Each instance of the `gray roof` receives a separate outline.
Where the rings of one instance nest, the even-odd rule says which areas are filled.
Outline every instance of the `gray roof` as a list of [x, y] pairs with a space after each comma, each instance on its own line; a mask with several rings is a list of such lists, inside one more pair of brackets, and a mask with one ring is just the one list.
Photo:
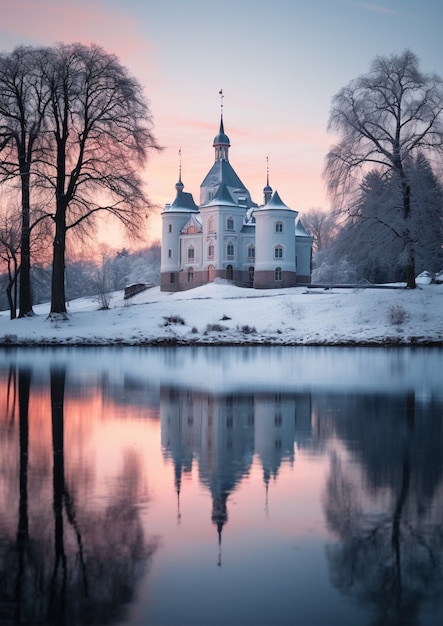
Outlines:
[[178, 189], [176, 197], [172, 204], [164, 210], [170, 212], [174, 211], [177, 212], [198, 212], [199, 208], [194, 202], [192, 194]]
[[213, 146], [219, 145], [221, 144], [230, 146], [230, 142], [229, 138], [225, 133], [224, 131], [223, 118], [221, 118], [219, 132], [214, 139]]
[[231, 194], [226, 184], [222, 182], [219, 186], [212, 200], [204, 206], [219, 206], [221, 205], [238, 207], [238, 204]]
[[293, 212], [297, 214], [297, 212], [286, 205], [281, 199], [277, 191], [275, 191], [268, 203], [264, 205], [259, 207], [256, 211], [263, 211], [271, 209], [284, 209]]
[[307, 232], [302, 223], [299, 217], [297, 219], [296, 217], [295, 232], [296, 236], [304, 237], [308, 237], [312, 239], [311, 235]]
[[208, 187], [215, 187], [223, 182], [226, 185], [234, 189], [243, 190], [247, 191], [245, 186], [236, 173], [228, 161], [224, 160], [220, 160], [215, 162], [201, 184], [201, 188]]

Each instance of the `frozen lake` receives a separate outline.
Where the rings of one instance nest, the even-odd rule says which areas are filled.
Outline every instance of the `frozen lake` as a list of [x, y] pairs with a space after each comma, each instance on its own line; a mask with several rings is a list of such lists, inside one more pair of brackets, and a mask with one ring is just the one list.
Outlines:
[[400, 624], [430, 626], [443, 621], [443, 350], [434, 348], [185, 348], [0, 349], [0, 623], [143, 626], [354, 626], [358, 624]]

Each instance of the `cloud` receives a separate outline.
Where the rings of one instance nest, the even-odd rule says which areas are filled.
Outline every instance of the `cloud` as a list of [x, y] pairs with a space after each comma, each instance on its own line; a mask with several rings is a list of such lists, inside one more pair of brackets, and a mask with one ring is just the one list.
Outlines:
[[368, 2], [363, 2], [358, 5], [366, 10], [377, 13], [382, 14], [399, 16], [401, 13], [393, 9], [383, 6], [379, 4]]

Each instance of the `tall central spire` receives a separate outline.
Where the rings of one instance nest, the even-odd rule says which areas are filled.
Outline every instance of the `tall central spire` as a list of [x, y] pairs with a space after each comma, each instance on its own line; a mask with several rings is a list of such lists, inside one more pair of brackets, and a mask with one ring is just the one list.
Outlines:
[[228, 152], [229, 152], [230, 142], [229, 137], [225, 134], [224, 130], [223, 115], [223, 91], [222, 88], [219, 92], [220, 98], [220, 123], [219, 132], [214, 139], [213, 146], [215, 149], [215, 161], [229, 161], [229, 157]]

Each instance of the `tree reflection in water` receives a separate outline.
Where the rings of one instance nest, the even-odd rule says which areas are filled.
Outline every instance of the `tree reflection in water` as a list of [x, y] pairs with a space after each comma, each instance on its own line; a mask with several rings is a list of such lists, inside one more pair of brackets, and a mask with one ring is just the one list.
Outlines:
[[442, 425], [437, 412], [417, 403], [413, 394], [384, 400], [388, 404], [382, 412], [366, 398], [350, 398], [344, 416], [335, 416], [334, 432], [344, 442], [348, 442], [348, 456], [335, 452], [331, 456], [331, 467], [325, 495], [325, 512], [329, 527], [338, 537], [340, 543], [328, 546], [327, 553], [333, 584], [344, 593], [356, 598], [358, 602], [369, 608], [373, 624], [387, 626], [391, 624], [412, 625], [418, 624], [420, 611], [438, 601], [443, 580], [443, 543], [441, 485], [443, 461], [442, 452]]
[[[24, 368], [18, 369], [19, 461], [18, 475], [13, 469], [8, 472], [6, 490], [12, 494], [18, 477], [19, 497], [18, 526], [15, 538], [12, 528], [2, 528], [2, 540], [0, 546], [0, 583], [2, 590], [0, 606], [1, 623], [75, 625], [93, 624], [102, 625], [115, 623], [123, 618], [125, 610], [133, 598], [156, 547], [155, 539], [146, 543], [137, 505], [140, 479], [140, 466], [135, 455], [127, 454], [118, 483], [119, 487], [107, 500], [108, 504], [101, 510], [90, 509], [85, 502], [80, 508], [76, 494], [76, 475], [71, 475], [67, 481], [65, 474], [65, 455], [64, 418], [66, 370], [61, 367], [50, 370], [50, 385], [52, 432], [52, 488], [53, 496], [52, 519], [42, 495], [44, 488], [41, 484], [34, 494], [29, 489], [29, 445], [29, 401], [31, 390], [31, 372]], [[8, 403], [8, 427], [13, 430], [16, 409]], [[28, 512], [32, 502], [33, 516]], [[8, 389], [16, 387], [9, 382]], [[8, 519], [13, 520], [14, 516], [10, 513]]]

